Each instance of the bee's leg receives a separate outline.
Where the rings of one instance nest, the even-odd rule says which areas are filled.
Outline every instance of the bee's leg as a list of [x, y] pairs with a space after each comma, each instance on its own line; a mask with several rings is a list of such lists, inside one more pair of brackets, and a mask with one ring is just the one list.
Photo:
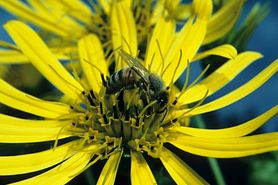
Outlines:
[[162, 124], [166, 116], [168, 111], [166, 107], [165, 107], [162, 113], [165, 111], [165, 112], [161, 121]]
[[103, 73], [101, 73], [101, 79], [103, 84], [107, 89], [107, 82], [104, 77]]
[[114, 118], [117, 119], [119, 118], [119, 115], [118, 110], [116, 105], [114, 105], [113, 108]]
[[89, 101], [92, 106], [96, 106], [96, 103], [95, 105], [94, 100], [96, 100], [96, 98], [94, 94], [93, 90], [90, 90], [90, 91], [87, 97]]
[[124, 111], [124, 106], [125, 108], [124, 103], [124, 91], [120, 91], [120, 93], [118, 97], [117, 96], [118, 103], [118, 107], [121, 113], [122, 112]]

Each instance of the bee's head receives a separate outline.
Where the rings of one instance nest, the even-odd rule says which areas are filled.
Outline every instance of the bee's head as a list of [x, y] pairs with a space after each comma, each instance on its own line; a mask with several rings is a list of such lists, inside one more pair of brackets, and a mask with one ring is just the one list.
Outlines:
[[154, 97], [156, 101], [157, 99], [158, 109], [160, 110], [164, 109], [167, 104], [169, 100], [169, 94], [166, 90], [162, 90], [164, 91], [161, 91]]
[[152, 91], [151, 93], [155, 95], [156, 94], [160, 92], [164, 89], [164, 83], [160, 76], [157, 75], [153, 73], [150, 73], [149, 76], [149, 81], [150, 91]]

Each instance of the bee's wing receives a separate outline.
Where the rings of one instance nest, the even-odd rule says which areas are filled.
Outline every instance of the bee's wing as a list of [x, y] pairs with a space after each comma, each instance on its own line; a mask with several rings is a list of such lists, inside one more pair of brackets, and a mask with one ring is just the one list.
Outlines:
[[121, 49], [118, 50], [119, 54], [122, 58], [129, 66], [131, 68], [147, 83], [149, 82], [149, 77], [148, 79], [149, 73], [149, 71], [142, 65], [138, 59], [132, 56], [123, 50]]

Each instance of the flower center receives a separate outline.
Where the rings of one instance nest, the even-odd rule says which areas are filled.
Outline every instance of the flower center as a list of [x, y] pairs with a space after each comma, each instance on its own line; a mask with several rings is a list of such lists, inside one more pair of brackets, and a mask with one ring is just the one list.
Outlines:
[[136, 87], [129, 89], [124, 88], [114, 94], [107, 94], [104, 86], [103, 91], [97, 94], [91, 90], [87, 92], [82, 92], [83, 103], [78, 106], [71, 107], [77, 116], [74, 117], [73, 125], [76, 129], [81, 130], [77, 135], [84, 139], [84, 144], [87, 145], [91, 143], [104, 143], [113, 147], [112, 148], [123, 147], [127, 149], [132, 149], [137, 151], [146, 152], [153, 157], [157, 157], [162, 148], [166, 136], [163, 130], [163, 126], [166, 125], [165, 119], [168, 113], [166, 104], [161, 105], [161, 103], [146, 95], [149, 94], [140, 87]]

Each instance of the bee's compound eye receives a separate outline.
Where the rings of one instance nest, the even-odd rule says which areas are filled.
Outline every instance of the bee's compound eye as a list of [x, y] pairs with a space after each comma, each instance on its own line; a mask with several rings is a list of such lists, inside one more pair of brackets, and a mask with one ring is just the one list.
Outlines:
[[161, 92], [157, 98], [157, 100], [161, 107], [162, 106], [163, 107], [164, 106], [168, 103], [169, 95], [166, 91], [162, 91], [164, 92]]
[[148, 90], [147, 89], [145, 82], [143, 80], [140, 80], [137, 82], [137, 86], [142, 89], [144, 90]]
[[167, 101], [163, 98], [160, 98], [159, 101], [159, 103], [163, 104]]

